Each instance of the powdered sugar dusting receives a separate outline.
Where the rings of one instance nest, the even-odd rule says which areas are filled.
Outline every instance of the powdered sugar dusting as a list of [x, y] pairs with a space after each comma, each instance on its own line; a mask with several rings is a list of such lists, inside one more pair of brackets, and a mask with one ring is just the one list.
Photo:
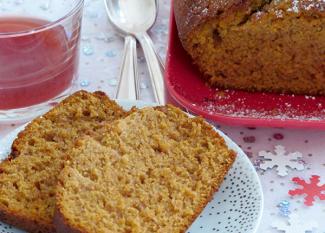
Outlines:
[[191, 22], [193, 17], [197, 16], [198, 15], [203, 15], [203, 16], [208, 14], [208, 5], [206, 1], [200, 1], [197, 3], [192, 5], [188, 12], [187, 11], [187, 16], [185, 22], [186, 25], [189, 25]]
[[303, 0], [305, 1], [297, 0], [292, 0], [292, 6], [286, 10], [289, 12], [293, 12], [298, 13], [302, 10], [304, 11], [308, 11], [313, 9], [317, 9], [319, 11], [324, 11], [325, 9], [325, 0]]
[[[320, 121], [325, 120], [321, 117], [308, 115], [295, 115], [296, 111], [297, 110], [290, 110], [286, 112], [282, 112], [278, 109], [274, 109], [273, 113], [271, 110], [271, 112], [267, 110], [263, 111], [259, 111], [255, 109], [245, 109], [244, 107], [240, 108], [238, 108], [233, 105], [227, 105], [223, 106], [219, 105], [215, 105], [212, 103], [206, 103], [208, 104], [204, 106], [203, 105], [202, 110], [206, 111], [211, 115], [222, 112], [228, 116], [241, 118], [246, 117], [258, 119], [275, 119], [284, 121], [288, 120], [311, 121]], [[288, 102], [286, 107], [290, 108], [291, 106]], [[325, 115], [325, 113], [324, 109], [320, 112]]]
[[281, 10], [275, 10], [275, 14], [277, 17], [278, 18], [283, 18], [283, 11]]
[[287, 10], [290, 12], [292, 12], [290, 11], [297, 13], [299, 13], [299, 0], [293, 0], [292, 3], [292, 7]]
[[260, 19], [263, 14], [263, 12], [261, 11], [259, 11], [254, 14], [254, 15], [256, 19]]
[[[302, 121], [325, 121], [325, 110], [322, 103], [318, 102], [317, 97], [313, 96], [302, 96], [307, 102], [302, 102], [296, 103], [296, 99], [301, 97], [301, 96], [289, 95], [284, 94], [274, 95], [273, 101], [281, 103], [272, 109], [260, 107], [256, 104], [256, 108], [252, 107], [251, 99], [248, 99], [244, 94], [239, 98], [234, 98], [239, 91], [233, 90], [222, 90], [216, 89], [217, 93], [214, 98], [207, 98], [200, 104], [195, 104], [198, 106], [204, 111], [211, 115], [219, 114], [221, 113], [231, 117], [237, 117], [244, 118], [246, 117], [260, 119], [269, 119], [286, 120], [291, 119]], [[316, 110], [310, 112], [305, 110], [306, 106], [312, 106], [316, 108]], [[260, 94], [268, 99], [270, 94], [266, 93]], [[261, 103], [261, 105], [265, 104], [266, 107], [267, 103]], [[286, 99], [288, 99], [288, 101], [281, 102]]]
[[278, 18], [283, 18], [287, 11], [288, 12], [298, 14], [305, 11], [316, 10], [316, 12], [320, 13], [324, 11], [325, 9], [325, 0], [273, 0], [270, 5], [265, 6], [262, 11], [255, 13], [255, 18], [259, 19], [263, 14], [264, 13], [272, 13]]
[[208, 13], [208, 9], [206, 8], [202, 10], [202, 14], [206, 15]]
[[325, 11], [325, 0], [307, 0], [306, 2], [305, 0], [303, 7], [305, 10], [309, 10], [316, 9], [321, 11]]

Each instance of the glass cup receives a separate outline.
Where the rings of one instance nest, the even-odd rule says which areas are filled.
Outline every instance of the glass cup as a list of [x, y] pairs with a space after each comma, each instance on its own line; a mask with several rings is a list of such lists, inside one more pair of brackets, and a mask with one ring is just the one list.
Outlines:
[[72, 90], [78, 76], [79, 48], [82, 13], [84, 2], [83, 0], [0, 0], [0, 122], [17, 121], [23, 120], [34, 117], [43, 113], [59, 101], [67, 96]]

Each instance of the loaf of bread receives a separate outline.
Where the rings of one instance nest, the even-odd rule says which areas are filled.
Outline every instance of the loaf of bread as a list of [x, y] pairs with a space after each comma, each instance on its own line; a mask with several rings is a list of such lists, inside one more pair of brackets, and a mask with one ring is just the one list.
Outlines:
[[174, 0], [174, 11], [180, 39], [185, 49], [211, 85], [219, 87], [245, 90], [250, 91], [261, 91], [319, 95], [325, 95], [325, 0], [319, 0], [217, 0]]
[[168, 106], [167, 107], [147, 108], [139, 110], [120, 120], [115, 121], [99, 141], [88, 137], [80, 141], [72, 153], [72, 160], [67, 162], [65, 167], [60, 175], [56, 195], [56, 211], [54, 222], [57, 232], [64, 233], [71, 232], [88, 233], [178, 233], [185, 232], [210, 199], [221, 183], [235, 158], [235, 154], [227, 148], [223, 139], [203, 120], [199, 118], [190, 118], [176, 107]]
[[88, 93], [84, 91], [80, 91], [69, 97], [49, 112], [43, 116], [34, 120], [22, 131], [14, 142], [12, 148], [12, 153], [9, 158], [0, 164], [0, 220], [21, 228], [29, 232], [47, 233], [51, 233], [55, 232], [52, 222], [55, 204], [55, 187], [57, 183], [57, 177], [63, 167], [64, 162], [70, 157], [67, 151], [74, 147], [75, 140], [85, 135], [90, 135], [94, 137], [102, 134], [102, 130], [113, 120], [123, 117], [125, 113], [116, 103], [112, 101], [102, 92]]

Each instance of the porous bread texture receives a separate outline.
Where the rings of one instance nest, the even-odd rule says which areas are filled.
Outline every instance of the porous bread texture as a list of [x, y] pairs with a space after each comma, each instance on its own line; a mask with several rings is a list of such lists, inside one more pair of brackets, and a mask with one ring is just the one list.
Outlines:
[[176, 233], [185, 232], [205, 206], [220, 185], [235, 159], [234, 151], [229, 150], [224, 141], [205, 121], [199, 118], [190, 118], [176, 107], [168, 106], [155, 108], [146, 108], [131, 114], [125, 118], [114, 122], [101, 140], [86, 138], [80, 141], [72, 153], [73, 160], [68, 162], [59, 177], [56, 196], [56, 211], [54, 222], [58, 232], [63, 233], [81, 232], [86, 233], [117, 233], [121, 232], [144, 233]]
[[96, 136], [101, 134], [105, 127], [114, 120], [123, 117], [126, 113], [113, 101], [109, 100], [107, 96], [102, 92], [88, 93], [84, 91], [79, 91], [65, 100], [45, 115], [34, 120], [19, 134], [12, 147], [12, 153], [9, 158], [0, 164], [0, 220], [21, 228], [29, 232], [36, 232], [40, 233], [51, 232], [55, 232], [52, 222], [55, 204], [55, 187], [57, 183], [57, 177], [63, 167], [64, 161], [69, 157], [66, 153], [74, 146], [75, 140], [84, 135]]
[[191, 0], [175, 0], [175, 15], [180, 37], [185, 50], [190, 54], [194, 62], [211, 85], [224, 88], [239, 89], [249, 91], [261, 91], [285, 93], [320, 95], [325, 95], [325, 1], [321, 0], [231, 0], [227, 1], [219, 0], [212, 1], [206, 0], [197, 1]]

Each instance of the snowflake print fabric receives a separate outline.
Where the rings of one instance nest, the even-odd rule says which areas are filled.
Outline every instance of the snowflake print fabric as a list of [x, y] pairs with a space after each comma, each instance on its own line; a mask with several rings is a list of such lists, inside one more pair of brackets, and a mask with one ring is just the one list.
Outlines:
[[275, 221], [272, 225], [272, 227], [276, 229], [280, 232], [291, 233], [308, 233], [312, 231], [318, 227], [318, 225], [316, 222], [312, 221], [304, 221], [306, 220], [300, 218], [298, 215], [294, 214], [292, 214], [287, 221]]
[[292, 181], [301, 186], [303, 187], [292, 190], [289, 191], [289, 195], [293, 196], [300, 195], [306, 195], [304, 204], [308, 206], [312, 206], [313, 205], [315, 201], [315, 197], [317, 197], [321, 200], [325, 200], [325, 184], [321, 185], [319, 185], [320, 181], [320, 177], [316, 175], [313, 175], [310, 179], [310, 183], [308, 183], [304, 180], [297, 177], [293, 177]]
[[260, 169], [264, 170], [276, 168], [277, 174], [280, 176], [287, 176], [289, 171], [289, 168], [294, 169], [300, 171], [304, 170], [304, 166], [302, 162], [301, 164], [302, 155], [300, 152], [286, 153], [285, 147], [280, 145], [276, 145], [275, 148], [274, 153], [269, 152], [265, 151], [261, 151], [260, 150], [259, 155], [263, 160], [263, 161], [260, 165]]

